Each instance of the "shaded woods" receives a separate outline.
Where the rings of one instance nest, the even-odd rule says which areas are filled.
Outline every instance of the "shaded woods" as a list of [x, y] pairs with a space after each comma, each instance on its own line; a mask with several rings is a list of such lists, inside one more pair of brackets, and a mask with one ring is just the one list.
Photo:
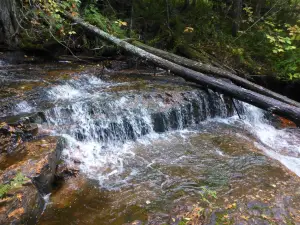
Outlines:
[[299, 76], [299, 60], [300, 56], [299, 49], [300, 32], [299, 23], [299, 0], [286, 1], [282, 0], [257, 0], [253, 1], [241, 0], [160, 0], [156, 1], [146, 0], [137, 1], [113, 0], [84, 0], [54, 1], [16, 0], [11, 1], [1, 0], [0, 27], [2, 34], [0, 38], [1, 42], [13, 48], [18, 47], [25, 49], [53, 50], [54, 45], [57, 54], [74, 52], [79, 54], [108, 55], [117, 53], [110, 46], [97, 38], [83, 32], [60, 16], [60, 12], [69, 12], [74, 15], [78, 15], [107, 32], [121, 38], [129, 37], [137, 39], [150, 45], [182, 55], [188, 58], [199, 60], [205, 63], [210, 63], [233, 69], [238, 73], [252, 75], [275, 75], [282, 80], [296, 80]]
[[[4, 2], [4, 8], [1, 12], [1, 28], [3, 32], [2, 42], [11, 48], [16, 48], [45, 51], [57, 57], [65, 52], [80, 60], [76, 55], [87, 54], [100, 57], [111, 56], [121, 53], [120, 49], [141, 57], [144, 53], [139, 54], [140, 50], [130, 51], [126, 44], [119, 41], [115, 41], [114, 37], [122, 39], [128, 37], [132, 40], [138, 39], [150, 45], [161, 48], [200, 62], [206, 67], [218, 72], [218, 66], [222, 74], [227, 78], [243, 87], [261, 93], [261, 87], [252, 88], [256, 85], [243, 80], [241, 84], [237, 75], [249, 77], [253, 74], [276, 74], [277, 79], [288, 80], [297, 80], [299, 75], [299, 35], [300, 29], [297, 24], [300, 16], [293, 11], [299, 7], [299, 2], [295, 0], [285, 4], [279, 1], [270, 2], [262, 1], [249, 2], [240, 0], [222, 2], [218, 1], [169, 1], [116, 1], [87, 1], [71, 0], [69, 1], [18, 1]], [[71, 23], [74, 17], [81, 18], [112, 36], [108, 38], [91, 29], [87, 29], [88, 33], [83, 32], [86, 27], [75, 26], [79, 22]], [[258, 103], [252, 98], [248, 98], [247, 102], [263, 105], [264, 109], [274, 111], [282, 107], [275, 103]], [[298, 114], [283, 113], [278, 113], [298, 123]], [[242, 100], [248, 95], [241, 90], [241, 95], [237, 95], [238, 89], [232, 94], [232, 87], [229, 94]], [[173, 71], [173, 65], [167, 62], [158, 66]], [[265, 96], [270, 96], [280, 100], [284, 98], [268, 92]], [[199, 72], [199, 68], [195, 69], [192, 60], [189, 66], [183, 65]], [[204, 73], [217, 75], [210, 69]], [[204, 84], [213, 87], [212, 82], [204, 82]], [[283, 102], [291, 103], [291, 100], [283, 100]], [[182, 75], [180, 71], [177, 75]], [[194, 82], [199, 82], [198, 78]]]

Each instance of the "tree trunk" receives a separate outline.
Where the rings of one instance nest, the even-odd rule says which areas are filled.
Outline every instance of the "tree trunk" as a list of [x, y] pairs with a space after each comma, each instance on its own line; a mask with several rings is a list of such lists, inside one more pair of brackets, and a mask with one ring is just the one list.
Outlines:
[[197, 1], [198, 0], [193, 0], [191, 5], [192, 7], [196, 7]]
[[177, 64], [202, 73], [215, 75], [224, 78], [230, 79], [234, 83], [242, 87], [273, 98], [295, 106], [300, 107], [300, 103], [267, 89], [261, 86], [251, 82], [232, 73], [228, 71], [206, 64], [188, 59], [168, 52], [148, 46], [142, 43], [137, 41], [131, 42], [136, 46], [145, 50], [151, 53]]
[[182, 12], [188, 9], [190, 5], [190, 0], [185, 0], [184, 3], [183, 8], [182, 6], [181, 12]]
[[255, 8], [255, 13], [254, 14], [256, 18], [260, 18], [261, 14], [261, 10], [264, 4], [265, 4], [265, 0], [258, 0], [258, 1]]
[[85, 22], [82, 19], [74, 17], [70, 14], [66, 14], [66, 17], [83, 27], [87, 30], [104, 39], [108, 41], [113, 43], [123, 49], [132, 54], [140, 57], [153, 63], [159, 67], [166, 69], [175, 74], [187, 80], [207, 87], [213, 90], [224, 93], [237, 99], [259, 107], [277, 115], [285, 117], [296, 123], [300, 127], [300, 108], [287, 104], [277, 100], [237, 86], [226, 81], [207, 76], [203, 74], [179, 65], [152, 54], [129, 43], [111, 35], [101, 30], [100, 29]]
[[18, 44], [18, 40], [17, 33], [18, 29], [17, 14], [18, 16], [17, 9], [17, 4], [15, 0], [0, 0], [0, 43], [2, 43], [12, 48], [15, 48]]
[[242, 7], [243, 1], [241, 0], [233, 0], [233, 15], [232, 34], [233, 37], [237, 37], [238, 31], [239, 31], [241, 18], [242, 12]]

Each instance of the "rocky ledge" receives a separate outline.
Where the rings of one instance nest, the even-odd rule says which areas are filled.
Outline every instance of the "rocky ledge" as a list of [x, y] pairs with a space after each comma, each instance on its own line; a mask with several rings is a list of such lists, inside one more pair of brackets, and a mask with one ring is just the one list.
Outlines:
[[17, 151], [0, 153], [1, 170], [0, 173], [0, 224], [33, 224], [41, 214], [45, 206], [45, 202], [44, 197], [51, 191], [53, 182], [55, 177], [56, 168], [58, 164], [63, 146], [63, 139], [56, 137], [48, 137], [35, 138], [22, 144], [22, 148]]

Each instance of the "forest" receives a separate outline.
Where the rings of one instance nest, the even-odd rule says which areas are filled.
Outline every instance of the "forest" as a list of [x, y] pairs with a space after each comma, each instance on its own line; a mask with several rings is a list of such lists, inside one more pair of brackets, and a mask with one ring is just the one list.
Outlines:
[[79, 54], [92, 54], [96, 56], [103, 56], [116, 53], [108, 44], [82, 31], [80, 27], [75, 26], [61, 15], [65, 12], [84, 18], [87, 22], [97, 26], [107, 32], [121, 38], [133, 38], [149, 45], [193, 59], [210, 62], [229, 67], [242, 75], [268, 75], [275, 76], [279, 79], [292, 81], [299, 79], [299, 50], [300, 33], [299, 22], [299, 0], [286, 1], [282, 0], [252, 0], [248, 1], [236, 0], [216, 1], [212, 0], [174, 1], [176, 0], [140, 1], [111, 0], [103, 1], [79, 1], [75, 0], [63, 1], [48, 0], [36, 1], [32, 0], [16, 1], [2, 0], [1, 25], [1, 43], [12, 48], [49, 50], [54, 46], [58, 49], [54, 54], [60, 54], [63, 50]]

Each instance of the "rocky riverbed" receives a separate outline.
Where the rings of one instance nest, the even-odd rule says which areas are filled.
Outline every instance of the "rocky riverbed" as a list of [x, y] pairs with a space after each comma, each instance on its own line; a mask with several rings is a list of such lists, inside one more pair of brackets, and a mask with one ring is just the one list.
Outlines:
[[[125, 62], [112, 62], [109, 68], [102, 65], [53, 64], [12, 66], [2, 64], [0, 79], [3, 85], [0, 92], [0, 144], [0, 184], [0, 222], [4, 224], [162, 224], [300, 224], [300, 208], [299, 169], [298, 159], [299, 129], [275, 126], [267, 120], [264, 112], [236, 101], [234, 107], [232, 99], [201, 87], [191, 85], [163, 71], [153, 71], [148, 68], [128, 69]], [[236, 109], [242, 115], [242, 119], [237, 118]]]

